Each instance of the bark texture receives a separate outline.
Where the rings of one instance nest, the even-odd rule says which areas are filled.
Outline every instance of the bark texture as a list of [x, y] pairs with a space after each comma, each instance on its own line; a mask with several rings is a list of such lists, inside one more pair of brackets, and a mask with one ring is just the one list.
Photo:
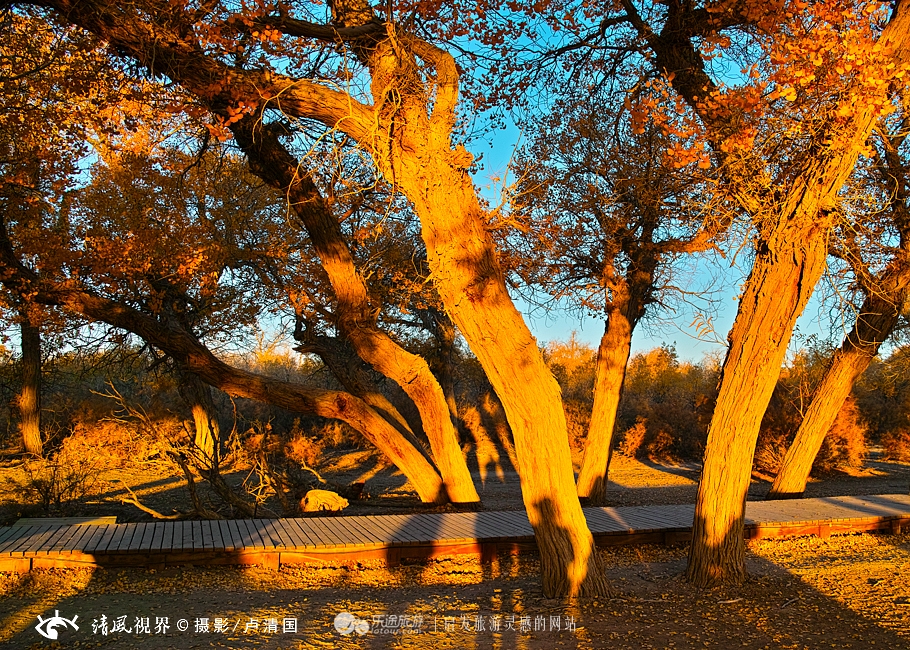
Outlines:
[[41, 433], [41, 341], [40, 330], [23, 312], [20, 324], [21, 342], [21, 362], [20, 369], [21, 387], [16, 399], [19, 415], [19, 430], [26, 453], [38, 456], [43, 455], [43, 443]]
[[211, 386], [203, 382], [193, 372], [181, 372], [179, 390], [182, 397], [190, 408], [194, 424], [194, 445], [202, 454], [205, 461], [209, 466], [216, 468], [220, 465], [220, 428], [214, 403]]
[[723, 582], [741, 582], [745, 577], [744, 519], [745, 501], [751, 474], [752, 460], [761, 422], [777, 380], [795, 323], [824, 268], [827, 249], [826, 233], [807, 230], [759, 253], [753, 265], [730, 336], [730, 346], [724, 363], [716, 407], [709, 427], [706, 454], [698, 491], [687, 575], [690, 580], [702, 586]]
[[605, 499], [609, 464], [611, 459], [617, 412], [621, 400], [623, 383], [631, 350], [631, 342], [634, 325], [619, 309], [610, 314], [605, 326], [605, 330], [598, 347], [592, 416], [586, 441], [583, 460], [577, 481], [577, 494], [593, 505], [601, 505]]

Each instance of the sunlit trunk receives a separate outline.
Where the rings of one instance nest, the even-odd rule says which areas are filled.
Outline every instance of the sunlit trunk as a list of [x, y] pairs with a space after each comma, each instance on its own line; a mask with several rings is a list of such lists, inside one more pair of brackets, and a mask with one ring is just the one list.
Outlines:
[[482, 214], [470, 177], [462, 166], [450, 165], [456, 154], [446, 149], [427, 156], [420, 167], [403, 169], [398, 180], [415, 199], [434, 282], [449, 314], [479, 360], [504, 407], [512, 432], [519, 464], [522, 496], [541, 556], [543, 587], [546, 596], [603, 595], [610, 590], [577, 496], [560, 389], [546, 365], [536, 341], [509, 296], [493, 243], [484, 228]]
[[22, 355], [20, 368], [21, 388], [16, 401], [19, 413], [19, 431], [22, 437], [23, 445], [26, 452], [38, 456], [43, 455], [43, 444], [41, 434], [41, 344], [40, 329], [23, 313], [20, 325]]
[[766, 498], [771, 499], [799, 498], [803, 495], [813, 464], [827, 434], [833, 426], [839, 412], [857, 380], [866, 369], [896, 324], [905, 291], [901, 291], [899, 296], [894, 296], [899, 302], [887, 299], [879, 295], [871, 295], [864, 301], [854, 327], [845, 339], [840, 349], [836, 351], [824, 376], [816, 390], [792, 444], [788, 449], [781, 467]]
[[210, 386], [202, 381], [194, 374], [190, 372], [182, 371], [180, 378], [180, 394], [191, 410], [194, 424], [194, 446], [202, 455], [205, 463], [210, 466], [216, 468], [220, 465], [220, 428]]
[[444, 393], [424, 359], [407, 351], [376, 326], [374, 312], [364, 280], [358, 272], [337, 220], [325, 203], [311, 178], [300, 174], [297, 162], [271, 133], [264, 130], [255, 131], [255, 120], [245, 119], [233, 126], [235, 137], [249, 159], [251, 171], [268, 183], [287, 194], [296, 215], [307, 231], [311, 242], [330, 281], [336, 297], [335, 323], [361, 358], [382, 374], [396, 382], [417, 406], [437, 466], [443, 478], [450, 500], [461, 503], [475, 503], [479, 500], [453, 425]]
[[717, 402], [709, 428], [703, 471], [698, 490], [687, 574], [689, 580], [702, 587], [723, 582], [739, 582], [745, 578], [744, 520], [745, 502], [750, 481], [753, 456], [761, 422], [779, 376], [794, 326], [825, 266], [827, 247], [827, 229], [811, 228], [793, 229], [759, 251], [744, 289], [736, 319], [729, 336], [730, 346], [723, 365]]
[[598, 350], [592, 416], [586, 440], [583, 460], [577, 482], [577, 494], [593, 505], [601, 504], [605, 501], [608, 470], [611, 457], [616, 419], [627, 365], [631, 350], [631, 342], [634, 325], [619, 308], [610, 312]]

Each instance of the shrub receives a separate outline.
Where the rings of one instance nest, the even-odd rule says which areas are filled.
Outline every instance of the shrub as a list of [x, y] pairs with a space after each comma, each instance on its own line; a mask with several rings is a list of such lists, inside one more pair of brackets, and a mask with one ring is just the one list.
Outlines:
[[867, 451], [866, 433], [867, 429], [861, 418], [855, 401], [852, 397], [848, 397], [841, 409], [833, 426], [826, 436], [820, 451], [813, 466], [813, 471], [826, 473], [838, 470], [842, 471], [860, 468], [864, 463]]
[[618, 449], [619, 454], [628, 458], [636, 458], [639, 450], [644, 442], [647, 432], [647, 422], [644, 418], [639, 418], [635, 425], [627, 430], [622, 434]]
[[906, 429], [895, 429], [882, 435], [881, 442], [884, 449], [884, 459], [899, 462], [910, 462], [910, 430]]
[[45, 515], [67, 515], [72, 514], [76, 502], [95, 494], [101, 484], [101, 475], [104, 469], [104, 454], [99, 454], [97, 449], [76, 444], [67, 444], [71, 439], [67, 439], [60, 450], [50, 457], [26, 461], [23, 467], [25, 474], [24, 480], [11, 479], [25, 503], [37, 505]]

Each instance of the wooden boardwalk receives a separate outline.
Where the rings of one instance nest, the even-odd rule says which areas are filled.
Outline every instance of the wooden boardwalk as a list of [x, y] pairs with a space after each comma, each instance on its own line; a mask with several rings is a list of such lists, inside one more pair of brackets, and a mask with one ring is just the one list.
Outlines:
[[[286, 564], [382, 559], [391, 564], [457, 554], [475, 554], [489, 560], [501, 552], [519, 552], [535, 549], [532, 529], [524, 511], [397, 515], [311, 517], [307, 518], [162, 522], [89, 525], [61, 525], [57, 523], [0, 527], [0, 571], [24, 572], [34, 568], [89, 566], [145, 566], [227, 564], [257, 564], [275, 567]], [[868, 530], [899, 532], [910, 525], [910, 495], [875, 495], [859, 497], [837, 497], [746, 503], [746, 536], [750, 538], [802, 534], [828, 535], [832, 533]], [[642, 543], [670, 543], [689, 539], [694, 509], [692, 505], [584, 508], [588, 524], [599, 545]]]

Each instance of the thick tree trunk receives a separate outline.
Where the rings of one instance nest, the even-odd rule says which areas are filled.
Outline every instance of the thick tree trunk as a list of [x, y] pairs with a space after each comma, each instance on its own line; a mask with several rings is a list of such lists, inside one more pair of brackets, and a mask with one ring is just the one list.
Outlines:
[[191, 372], [181, 371], [179, 392], [191, 410], [194, 423], [194, 445], [202, 454], [205, 461], [209, 466], [217, 469], [220, 464], [220, 429], [212, 395], [212, 388]]
[[415, 166], [400, 170], [399, 181], [416, 203], [434, 281], [448, 313], [479, 360], [504, 407], [512, 431], [519, 463], [522, 495], [541, 555], [543, 589], [546, 596], [600, 596], [610, 591], [575, 490], [566, 423], [559, 387], [546, 365], [536, 341], [509, 296], [493, 243], [483, 225], [482, 212], [465, 168], [471, 159], [463, 150], [454, 152], [447, 149], [426, 154], [425, 159], [409, 161]]
[[26, 453], [38, 456], [43, 455], [43, 444], [41, 434], [41, 346], [40, 329], [31, 322], [27, 315], [23, 313], [20, 325], [21, 341], [21, 388], [16, 401], [20, 417], [18, 426]]
[[629, 356], [634, 325], [619, 308], [610, 312], [598, 350], [592, 414], [586, 441], [583, 460], [577, 482], [577, 495], [593, 505], [600, 505], [605, 501], [608, 470], [612, 453], [614, 430]]
[[274, 134], [264, 129], [256, 130], [255, 118], [246, 118], [232, 126], [236, 139], [248, 157], [251, 171], [268, 183], [287, 194], [295, 213], [305, 228], [333, 288], [337, 302], [336, 325], [347, 338], [359, 356], [376, 370], [397, 383], [417, 407], [437, 466], [443, 478], [450, 500], [457, 503], [477, 503], [479, 499], [450, 416], [444, 393], [425, 360], [407, 351], [376, 326], [374, 309], [371, 304], [365, 282], [358, 272], [337, 220], [327, 206], [311, 178], [299, 175], [299, 164], [280, 143]]
[[730, 346], [722, 370], [718, 398], [709, 429], [704, 465], [698, 490], [687, 574], [689, 580], [703, 587], [723, 582], [738, 582], [745, 578], [744, 511], [754, 452], [761, 421], [778, 378], [794, 326], [824, 268], [827, 250], [826, 229], [809, 227], [780, 233], [776, 243], [760, 248], [746, 284], [735, 322], [729, 336]]
[[840, 410], [859, 376], [863, 373], [877, 353], [880, 346], [890, 334], [899, 317], [899, 311], [906, 289], [897, 296], [869, 295], [864, 302], [855, 325], [844, 341], [840, 349], [836, 351], [822, 380], [816, 389], [809, 407], [800, 425], [793, 443], [788, 449], [782, 466], [771, 487], [766, 499], [802, 498], [815, 459]]

